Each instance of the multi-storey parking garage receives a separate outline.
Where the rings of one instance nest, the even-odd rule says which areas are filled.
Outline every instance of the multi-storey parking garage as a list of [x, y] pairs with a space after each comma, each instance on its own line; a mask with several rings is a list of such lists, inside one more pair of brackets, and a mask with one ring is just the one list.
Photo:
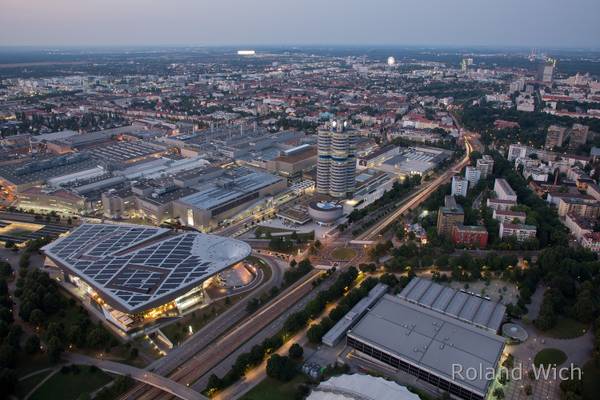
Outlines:
[[43, 248], [48, 264], [60, 268], [64, 274], [65, 281], [73, 284], [79, 288], [83, 298], [101, 310], [109, 322], [128, 332], [166, 316], [174, 316], [205, 300], [204, 287], [209, 280], [221, 271], [240, 262], [250, 254], [251, 249], [246, 243], [232, 239], [193, 232], [175, 232], [168, 229], [133, 225], [83, 224], [70, 233]]

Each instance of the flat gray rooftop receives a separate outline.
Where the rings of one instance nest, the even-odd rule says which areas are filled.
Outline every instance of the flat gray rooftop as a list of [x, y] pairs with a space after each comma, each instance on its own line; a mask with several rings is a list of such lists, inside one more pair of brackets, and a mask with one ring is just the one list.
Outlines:
[[485, 373], [473, 380], [462, 379], [458, 376], [453, 376], [453, 365], [463, 366], [463, 376], [468, 368], [474, 368], [478, 371], [482, 368], [484, 372], [489, 368], [496, 369], [504, 347], [504, 338], [435, 311], [410, 303], [403, 299], [390, 295], [384, 295], [381, 299], [352, 330], [348, 332], [348, 336], [368, 344], [420, 368], [482, 395], [486, 394], [491, 381], [485, 380]]
[[256, 191], [282, 180], [283, 179], [272, 174], [261, 172], [256, 172], [248, 170], [249, 172], [243, 175], [235, 177], [228, 182], [222, 183], [227, 179], [223, 177], [218, 178], [222, 184], [212, 183], [207, 185], [203, 184], [203, 189], [198, 192], [180, 199], [180, 202], [191, 205], [200, 209], [209, 210]]
[[423, 307], [432, 309], [439, 312], [491, 331], [497, 332], [501, 325], [507, 308], [503, 304], [494, 302], [478, 295], [459, 290], [453, 289], [423, 278], [415, 277], [409, 283], [398, 296], [398, 297]]

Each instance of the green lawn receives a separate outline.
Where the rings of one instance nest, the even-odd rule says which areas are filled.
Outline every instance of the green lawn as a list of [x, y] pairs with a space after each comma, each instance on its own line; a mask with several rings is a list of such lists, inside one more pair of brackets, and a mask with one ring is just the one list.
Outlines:
[[583, 382], [583, 400], [594, 400], [598, 398], [598, 393], [600, 393], [600, 367], [596, 366], [593, 361], [590, 361], [584, 365], [583, 370], [582, 378]]
[[566, 361], [567, 357], [565, 353], [558, 349], [550, 348], [546, 348], [548, 349], [544, 349], [537, 353], [534, 359], [534, 363], [536, 366], [545, 365], [551, 365], [553, 364], [557, 366], [561, 364]]
[[307, 378], [303, 375], [299, 374], [295, 378], [288, 382], [282, 382], [268, 377], [261, 382], [248, 393], [242, 397], [242, 400], [291, 400], [295, 398], [299, 385], [307, 382]]
[[34, 388], [48, 376], [53, 370], [47, 370], [20, 381], [17, 383], [16, 392], [17, 397], [21, 399], [23, 398]]
[[545, 335], [555, 338], [562, 339], [568, 339], [575, 338], [581, 336], [586, 332], [589, 327], [587, 324], [584, 324], [576, 320], [568, 318], [560, 317], [554, 327], [544, 332], [544, 336]]
[[22, 377], [38, 370], [39, 370], [54, 366], [49, 362], [48, 356], [46, 354], [38, 353], [32, 355], [21, 352], [18, 356], [17, 363], [17, 367], [16, 372], [18, 377]]
[[84, 366], [80, 366], [78, 373], [71, 372], [65, 373], [61, 371], [54, 375], [37, 390], [36, 390], [30, 398], [32, 400], [53, 400], [57, 399], [66, 400], [76, 400], [81, 394], [93, 392], [111, 381], [114, 378], [102, 371], [98, 370], [91, 371], [89, 367]]
[[336, 260], [343, 260], [345, 261], [350, 260], [355, 257], [357, 253], [356, 252], [355, 250], [351, 248], [341, 247], [342, 248], [337, 248], [331, 252], [331, 257]]

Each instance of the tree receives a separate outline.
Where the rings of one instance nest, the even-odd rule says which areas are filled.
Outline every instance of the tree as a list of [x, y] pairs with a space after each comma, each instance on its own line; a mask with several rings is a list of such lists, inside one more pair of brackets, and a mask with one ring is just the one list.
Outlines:
[[208, 392], [215, 391], [220, 389], [223, 388], [223, 380], [213, 373], [209, 377], [207, 385], [207, 388], [206, 388]]
[[269, 377], [285, 382], [289, 381], [295, 376], [297, 372], [295, 363], [287, 356], [281, 356], [277, 354], [272, 354], [267, 363], [266, 372]]
[[13, 368], [16, 362], [17, 353], [14, 347], [8, 343], [4, 343], [0, 348], [0, 368]]
[[0, 395], [3, 398], [10, 398], [16, 386], [18, 379], [14, 370], [6, 368], [0, 368], [0, 388], [2, 388], [2, 392]]
[[34, 335], [29, 336], [25, 342], [24, 348], [27, 353], [30, 354], [34, 354], [40, 350], [40, 340], [38, 336], [34, 334]]
[[45, 324], [46, 318], [44, 312], [41, 310], [36, 308], [30, 313], [29, 318], [29, 322], [35, 326], [37, 327], [40, 326], [44, 326]]
[[60, 361], [61, 355], [64, 349], [61, 342], [58, 338], [53, 336], [48, 340], [47, 345], [47, 352], [49, 360], [53, 365], [59, 361]]
[[505, 395], [503, 390], [501, 389], [503, 388], [495, 388], [492, 393], [495, 398], [499, 400], [504, 399]]
[[294, 343], [290, 348], [288, 353], [290, 358], [294, 359], [298, 359], [302, 358], [304, 350], [303, 350], [302, 346], [297, 343]]

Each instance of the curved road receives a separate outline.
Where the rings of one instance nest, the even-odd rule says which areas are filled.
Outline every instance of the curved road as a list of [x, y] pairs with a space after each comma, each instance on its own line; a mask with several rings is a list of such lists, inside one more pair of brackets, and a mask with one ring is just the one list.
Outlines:
[[[251, 297], [251, 295], [245, 299], [237, 303], [196, 332], [180, 346], [174, 348], [165, 356], [155, 361], [146, 367], [146, 370], [151, 371], [159, 375], [166, 376], [183, 364], [196, 354], [206, 348], [211, 343], [237, 323], [247, 316], [246, 303]], [[266, 261], [270, 266], [272, 273], [270, 279], [258, 289], [267, 290], [273, 287], [281, 285], [285, 266], [275, 258], [264, 255], [252, 254]], [[136, 385], [133, 389], [120, 398], [123, 399], [130, 399], [139, 397], [149, 390], [145, 385]]]

